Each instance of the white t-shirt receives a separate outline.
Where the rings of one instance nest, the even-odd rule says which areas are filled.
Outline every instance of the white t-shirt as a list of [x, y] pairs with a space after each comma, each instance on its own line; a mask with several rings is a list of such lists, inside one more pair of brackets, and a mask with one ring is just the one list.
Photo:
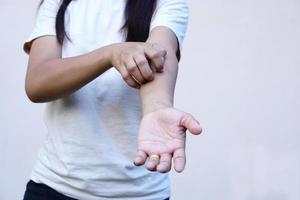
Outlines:
[[[62, 98], [46, 103], [46, 108], [44, 114], [44, 121], [47, 128], [47, 136], [38, 154], [38, 158], [31, 174], [31, 179], [37, 182], [46, 184], [64, 195], [83, 200], [102, 200], [111, 199], [134, 200], [161, 200], [170, 196], [170, 185], [168, 173], [164, 174], [149, 171], [143, 166], [136, 167], [132, 162], [137, 149], [136, 138], [138, 129], [142, 114], [139, 92], [126, 84], [117, 70], [113, 67], [75, 92]], [[65, 17], [65, 28], [72, 42], [65, 40], [62, 51], [63, 58], [84, 54], [108, 44], [125, 41], [124, 35], [119, 31], [124, 22], [123, 12], [127, 0], [73, 0], [68, 7]], [[157, 26], [168, 26], [176, 35], [181, 49], [184, 36], [186, 31], [188, 18], [188, 6], [185, 0], [158, 0], [158, 4], [151, 22], [150, 30]], [[25, 51], [29, 52], [31, 41], [38, 37], [46, 35], [55, 35], [55, 18], [60, 4], [60, 0], [45, 0], [39, 9], [33, 31], [24, 44]]]

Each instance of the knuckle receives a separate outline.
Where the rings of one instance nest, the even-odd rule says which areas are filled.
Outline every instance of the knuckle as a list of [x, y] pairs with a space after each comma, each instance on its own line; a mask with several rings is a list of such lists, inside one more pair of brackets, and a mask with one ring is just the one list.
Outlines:
[[130, 86], [136, 88], [139, 86], [134, 82], [131, 80], [126, 80], [126, 83]]
[[137, 81], [141, 84], [147, 83], [146, 82], [146, 80], [141, 76], [137, 78]]
[[152, 80], [153, 76], [152, 71], [151, 72], [149, 71], [148, 73], [148, 71], [144, 74], [143, 74], [146, 79], [151, 80]]
[[128, 80], [127, 84], [132, 87], [136, 87], [137, 86], [133, 83], [129, 81]]
[[160, 58], [160, 54], [159, 51], [155, 51], [149, 56], [153, 59], [157, 59]]
[[135, 43], [134, 44], [132, 48], [134, 51], [140, 51], [144, 49], [143, 43], [137, 42]]
[[123, 79], [127, 81], [127, 80], [131, 80], [130, 74], [127, 72], [126, 72], [122, 74]]
[[150, 43], [145, 42], [145, 43], [142, 44], [143, 48], [146, 49], [153, 48], [152, 44]]
[[151, 45], [152, 47], [153, 50], [154, 48], [155, 52], [156, 50], [159, 55], [164, 55], [162, 54], [166, 53], [166, 49], [164, 48], [160, 45], [156, 43], [155, 43]]
[[146, 59], [142, 59], [138, 61], [137, 62], [137, 63], [139, 66], [143, 66], [149, 63], [148, 62]]
[[129, 59], [130, 58], [130, 54], [127, 52], [123, 52], [120, 56], [120, 60], [125, 61]]
[[129, 72], [134, 72], [136, 68], [136, 66], [132, 64], [133, 65], [128, 65], [127, 68]]
[[161, 56], [161, 51], [155, 51], [153, 55], [153, 57], [158, 58]]
[[167, 53], [166, 49], [162, 48], [160, 50], [160, 55], [165, 55]]

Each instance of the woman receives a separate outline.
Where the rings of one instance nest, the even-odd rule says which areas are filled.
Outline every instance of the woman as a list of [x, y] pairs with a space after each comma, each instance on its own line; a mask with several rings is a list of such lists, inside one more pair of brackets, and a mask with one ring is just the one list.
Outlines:
[[98, 200], [106, 199], [139, 200], [161, 200], [170, 198], [170, 186], [168, 174], [173, 164], [176, 172], [182, 172], [185, 165], [185, 133], [187, 128], [192, 134], [201, 134], [201, 127], [192, 115], [173, 108], [173, 97], [182, 43], [187, 26], [188, 8], [185, 0], [62, 0], [44, 0], [40, 5], [34, 29], [24, 45], [24, 49], [29, 55], [25, 86], [26, 92], [31, 101], [37, 103], [46, 103], [45, 122], [48, 131], [47, 138], [39, 152], [37, 161], [27, 184], [23, 200], [67, 199]]

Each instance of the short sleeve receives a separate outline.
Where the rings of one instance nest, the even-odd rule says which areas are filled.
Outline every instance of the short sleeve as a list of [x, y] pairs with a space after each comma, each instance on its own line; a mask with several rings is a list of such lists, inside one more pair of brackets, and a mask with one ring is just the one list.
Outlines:
[[31, 33], [24, 43], [23, 46], [24, 51], [28, 54], [30, 51], [31, 45], [34, 39], [35, 39], [42, 36], [49, 35], [56, 35], [55, 24], [56, 17], [59, 6], [59, 0], [44, 0], [42, 4], [40, 6], [37, 13], [34, 27]]
[[179, 47], [179, 51], [177, 52], [178, 53], [180, 58], [180, 53], [182, 50], [182, 46], [186, 31], [187, 30], [189, 13], [189, 8], [187, 3], [186, 0], [158, 0], [156, 9], [152, 18], [150, 26], [150, 31], [154, 28], [158, 26], [165, 26], [171, 29], [175, 34], [176, 35]]

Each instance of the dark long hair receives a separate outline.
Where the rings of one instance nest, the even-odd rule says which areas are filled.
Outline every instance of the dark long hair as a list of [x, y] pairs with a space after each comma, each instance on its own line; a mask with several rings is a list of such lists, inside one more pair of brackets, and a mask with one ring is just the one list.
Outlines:
[[[157, 4], [157, 0], [128, 0], [124, 12], [125, 22], [121, 29], [125, 31], [126, 35], [126, 42], [145, 42], [148, 37], [149, 33], [150, 25], [153, 14]], [[64, 16], [67, 9], [72, 0], [62, 0], [61, 4], [58, 10], [56, 17], [56, 22], [55, 26], [57, 39], [60, 44], [62, 44], [65, 38], [70, 39], [66, 33], [65, 28]], [[40, 5], [45, 1], [42, 0]]]

